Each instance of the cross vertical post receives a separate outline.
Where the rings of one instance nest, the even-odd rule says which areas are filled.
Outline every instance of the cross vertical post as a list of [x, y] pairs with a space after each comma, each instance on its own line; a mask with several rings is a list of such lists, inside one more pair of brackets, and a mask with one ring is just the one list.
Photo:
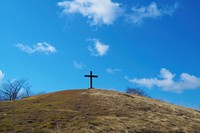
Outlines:
[[92, 71], [90, 71], [90, 88], [93, 88], [92, 83]]
[[85, 77], [89, 77], [90, 79], [90, 88], [93, 88], [93, 81], [92, 83], [93, 80], [91, 79], [95, 78], [99, 78], [98, 77], [97, 75], [93, 75], [92, 72], [93, 71], [90, 71], [90, 75], [85, 75]]

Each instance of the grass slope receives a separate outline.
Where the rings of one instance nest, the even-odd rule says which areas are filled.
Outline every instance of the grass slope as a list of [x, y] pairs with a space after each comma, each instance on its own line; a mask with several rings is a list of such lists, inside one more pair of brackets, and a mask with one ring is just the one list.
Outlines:
[[116, 132], [125, 133], [196, 133], [200, 133], [200, 112], [194, 110], [176, 106], [153, 99], [111, 91], [92, 89], [87, 90], [72, 90], [64, 91], [37, 96], [32, 97], [16, 101], [6, 102], [0, 102], [0, 133], [14, 133], [18, 132], [29, 133], [74, 133], [90, 133], [109, 132], [118, 133]]

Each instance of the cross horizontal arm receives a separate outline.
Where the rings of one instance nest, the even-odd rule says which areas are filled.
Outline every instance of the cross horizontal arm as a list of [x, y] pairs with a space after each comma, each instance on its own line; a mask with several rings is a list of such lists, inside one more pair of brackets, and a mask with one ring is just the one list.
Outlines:
[[85, 77], [89, 77], [98, 78], [98, 76], [96, 75], [91, 75], [93, 76], [89, 75], [85, 75]]

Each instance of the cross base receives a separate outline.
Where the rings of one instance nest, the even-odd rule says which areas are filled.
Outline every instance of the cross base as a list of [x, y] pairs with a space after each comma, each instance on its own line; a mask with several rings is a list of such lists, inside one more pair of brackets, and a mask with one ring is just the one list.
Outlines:
[[90, 89], [96, 89], [94, 88], [87, 88]]

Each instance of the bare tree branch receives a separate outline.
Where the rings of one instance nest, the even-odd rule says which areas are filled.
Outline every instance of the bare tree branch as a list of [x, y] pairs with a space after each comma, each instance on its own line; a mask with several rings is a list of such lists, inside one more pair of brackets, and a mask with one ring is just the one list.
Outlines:
[[[28, 83], [28, 80], [26, 79], [22, 79], [18, 80], [9, 80], [5, 83], [3, 84], [1, 90], [0, 88], [1, 96], [4, 100], [14, 100], [18, 99], [23, 96], [24, 97], [28, 97], [32, 95], [31, 91], [31, 87]], [[19, 94], [20, 90], [22, 94], [21, 93], [21, 97]]]

